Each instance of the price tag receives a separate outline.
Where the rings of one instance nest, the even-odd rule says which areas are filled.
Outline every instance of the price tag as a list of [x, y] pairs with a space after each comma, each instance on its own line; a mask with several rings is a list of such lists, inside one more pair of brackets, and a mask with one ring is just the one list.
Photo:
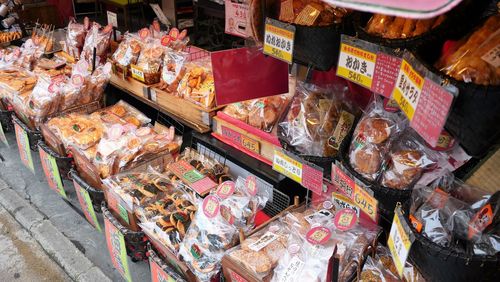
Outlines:
[[299, 183], [306, 188], [317, 194], [321, 194], [323, 189], [323, 169], [311, 164], [309, 164], [305, 161], [297, 157], [278, 149], [274, 150], [273, 166], [273, 170], [277, 171], [286, 176]]
[[124, 236], [109, 220], [105, 215], [104, 222], [105, 220], [105, 231], [106, 241], [113, 265], [118, 271], [121, 275], [126, 281], [131, 282], [132, 280], [128, 265], [127, 254], [125, 245]]
[[245, 38], [249, 36], [249, 30], [248, 32], [250, 26], [248, 20], [248, 15], [249, 5], [246, 3], [236, 3], [230, 0], [225, 0], [225, 33]]
[[404, 219], [402, 213], [400, 205], [398, 205], [395, 210], [395, 213], [388, 240], [387, 244], [389, 248], [392, 255], [393, 260], [400, 276], [403, 277], [403, 272], [406, 261], [412, 244], [414, 240], [414, 235], [411, 231], [408, 225]]
[[274, 19], [266, 18], [265, 28], [264, 45], [263, 53], [265, 54], [286, 62], [292, 64], [295, 27], [292, 25], [287, 24], [274, 20]]
[[107, 11], [107, 20], [108, 24], [110, 24], [114, 27], [118, 27], [117, 14], [113, 12], [109, 11]]
[[158, 18], [164, 25], [169, 26], [171, 25], [170, 22], [163, 12], [161, 8], [158, 4], [150, 4], [150, 5]]
[[338, 76], [342, 77], [361, 85], [371, 90], [377, 55], [373, 53], [341, 42], [337, 73]]
[[43, 170], [50, 188], [62, 196], [62, 197], [67, 198], [67, 196], [63, 186], [63, 184], [56, 161], [54, 157], [48, 154], [41, 148], [39, 148], [39, 153], [42, 165]]
[[29, 142], [29, 138], [26, 131], [25, 130], [21, 128], [22, 127], [15, 122], [14, 122], [16, 138], [19, 152], [22, 163], [34, 173], [34, 167]]
[[9, 146], [9, 144], [4, 132], [4, 131], [1, 124], [0, 125], [0, 141], [6, 145], [8, 148]]
[[249, 150], [255, 153], [259, 154], [260, 152], [260, 143], [257, 141], [243, 134], [229, 128], [225, 126], [221, 126], [221, 134], [225, 137], [229, 139], [237, 145], [240, 145]]
[[100, 232], [101, 232], [101, 228], [96, 216], [93, 204], [92, 203], [89, 193], [82, 187], [78, 183], [75, 179], [73, 182], [78, 199], [85, 216], [88, 222], [93, 226]]
[[184, 160], [180, 160], [180, 161], [172, 163], [168, 165], [168, 169], [171, 171], [193, 190], [200, 195], [204, 195], [217, 186], [217, 184], [208, 177], [202, 174], [194, 168], [194, 167]]
[[142, 82], [145, 82], [144, 73], [141, 68], [139, 68], [136, 66], [132, 64], [130, 65], [131, 69], [132, 77]]
[[420, 99], [424, 83], [424, 79], [410, 64], [407, 60], [403, 59], [399, 73], [397, 79], [392, 98], [394, 99], [410, 121], [412, 121]]
[[378, 201], [363, 188], [360, 185], [356, 184], [355, 189], [354, 197], [353, 199], [355, 204], [364, 212], [375, 222], [379, 221], [378, 220]]
[[359, 217], [360, 215], [360, 208], [353, 203], [352, 200], [347, 197], [343, 195], [338, 193], [332, 192], [332, 200], [337, 210], [345, 209], [346, 208], [351, 209], [355, 211], [357, 216]]

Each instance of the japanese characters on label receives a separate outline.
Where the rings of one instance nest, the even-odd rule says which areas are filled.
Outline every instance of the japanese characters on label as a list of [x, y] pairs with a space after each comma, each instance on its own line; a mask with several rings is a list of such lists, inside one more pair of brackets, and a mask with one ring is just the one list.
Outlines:
[[340, 76], [371, 89], [373, 76], [374, 75], [375, 63], [377, 56], [375, 53], [370, 52], [342, 43], [341, 42], [337, 74]]
[[287, 25], [272, 19], [266, 18], [265, 30], [264, 43], [264, 48], [263, 50], [264, 54], [269, 55], [280, 60], [282, 60], [290, 64], [292, 63], [293, 53], [294, 39], [295, 27], [291, 25]]

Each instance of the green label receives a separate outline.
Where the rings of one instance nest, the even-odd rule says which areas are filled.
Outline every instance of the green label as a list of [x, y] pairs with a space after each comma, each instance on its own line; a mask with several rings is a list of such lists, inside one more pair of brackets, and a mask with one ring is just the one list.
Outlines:
[[200, 180], [204, 178], [204, 177], [201, 173], [196, 170], [192, 170], [187, 172], [182, 176], [190, 183], [193, 183]]
[[128, 264], [126, 248], [125, 243], [124, 236], [105, 216], [105, 231], [106, 239], [112, 262], [114, 266], [119, 272], [126, 281], [131, 282], [132, 280], [129, 269]]
[[130, 224], [127, 210], [120, 204], [118, 204], [119, 213], [121, 218], [128, 224]]
[[47, 154], [50, 165], [50, 170], [53, 177], [53, 179], [56, 185], [56, 188], [58, 192], [62, 197], [67, 198], [67, 196], [64, 189], [61, 176], [60, 175], [56, 160], [55, 159], [55, 158]]
[[81, 207], [88, 222], [93, 226], [100, 232], [102, 232], [101, 229], [100, 225], [97, 219], [91, 199], [89, 193], [84, 189], [75, 181], [73, 181]]
[[28, 167], [34, 174], [34, 168], [33, 161], [29, 144], [29, 138], [26, 131], [24, 131], [16, 122], [15, 124], [15, 128], [16, 138], [20, 155], [21, 160], [26, 167]]

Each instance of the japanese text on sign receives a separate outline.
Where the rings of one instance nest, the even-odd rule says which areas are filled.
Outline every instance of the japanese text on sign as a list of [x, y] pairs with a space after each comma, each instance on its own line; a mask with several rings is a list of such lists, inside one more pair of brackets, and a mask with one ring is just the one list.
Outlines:
[[424, 80], [422, 76], [416, 72], [414, 68], [405, 60], [403, 60], [401, 66], [393, 93], [393, 98], [398, 104], [401, 109], [406, 115], [410, 121], [412, 120], [416, 110], [421, 94], [424, 82]]
[[263, 50], [264, 54], [269, 55], [280, 60], [282, 60], [290, 64], [292, 63], [295, 26], [283, 24], [277, 21], [272, 19], [266, 18], [265, 30], [264, 43], [264, 48]]
[[260, 143], [257, 141], [240, 133], [233, 130], [227, 127], [223, 126], [221, 126], [221, 132], [223, 136], [229, 139], [238, 145], [240, 145], [249, 150], [258, 154], [260, 151]]
[[281, 173], [295, 181], [301, 184], [302, 180], [302, 163], [299, 162], [290, 157], [285, 154], [280, 150], [275, 150], [274, 152], [273, 165], [273, 169]]
[[23, 129], [16, 123], [14, 123], [15, 129], [16, 138], [19, 152], [22, 163], [27, 167], [34, 173], [34, 166], [29, 143], [29, 138], [26, 131]]
[[247, 17], [249, 7], [247, 3], [236, 3], [230, 0], [225, 0], [225, 33], [245, 38], [249, 36], [249, 32], [250, 26], [248, 20], [248, 15]]
[[84, 188], [80, 186], [76, 180], [73, 180], [73, 182], [78, 199], [83, 212], [88, 222], [93, 226], [100, 232], [101, 232], [101, 228], [96, 216], [93, 205], [88, 192]]
[[123, 234], [111, 223], [107, 217], [105, 217], [105, 232], [108, 249], [114, 266], [126, 281], [130, 282], [132, 281], [128, 265], [127, 257], [124, 238]]
[[389, 237], [387, 244], [390, 250], [394, 262], [398, 271], [398, 273], [402, 278], [404, 268], [414, 237], [409, 227], [404, 220], [402, 214], [400, 206], [397, 206], [395, 212], [394, 218]]
[[343, 43], [341, 43], [340, 50], [338, 66], [337, 71], [337, 75], [345, 78], [354, 82], [362, 85], [370, 89], [372, 85], [372, 80], [374, 75], [375, 63], [377, 57], [374, 53], [363, 50]]
[[66, 193], [64, 189], [63, 184], [56, 161], [54, 157], [46, 153], [44, 149], [39, 148], [39, 153], [42, 165], [43, 170], [50, 188], [60, 194], [62, 197], [67, 198]]

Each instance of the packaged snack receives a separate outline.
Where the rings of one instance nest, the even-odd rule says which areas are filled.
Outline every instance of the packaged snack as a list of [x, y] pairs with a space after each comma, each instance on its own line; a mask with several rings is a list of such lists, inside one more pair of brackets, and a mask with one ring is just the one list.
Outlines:
[[271, 132], [274, 125], [287, 107], [290, 100], [290, 95], [286, 94], [287, 95], [279, 95], [240, 102], [231, 104], [225, 107], [224, 112], [225, 113], [252, 126], [267, 132]]
[[120, 66], [124, 68], [128, 68], [130, 64], [136, 64], [140, 53], [142, 48], [142, 44], [140, 40], [136, 36], [129, 33], [124, 34], [124, 38], [113, 55], [112, 54], [112, 59]]
[[173, 49], [167, 48], [166, 53], [164, 57], [161, 80], [159, 87], [160, 88], [167, 91], [169, 93], [175, 94], [175, 93], [182, 78], [186, 72], [184, 65], [187, 59], [189, 54], [185, 52], [179, 51], [174, 51]]
[[233, 180], [229, 172], [229, 168], [220, 163], [216, 160], [199, 153], [195, 150], [190, 148], [186, 148], [181, 154], [177, 156], [176, 161], [177, 162], [181, 160], [185, 161], [203, 175], [208, 177], [214, 182], [220, 184], [228, 180]]
[[118, 123], [122, 124], [129, 123], [134, 125], [137, 127], [148, 124], [152, 121], [138, 110], [129, 104], [121, 100], [114, 105], [99, 111], [93, 113], [92, 115], [99, 117], [105, 123]]
[[355, 118], [353, 110], [345, 96], [347, 89], [341, 86], [332, 86], [328, 88], [321, 88], [315, 85], [302, 83], [298, 82], [296, 92], [287, 115], [282, 122], [279, 123], [280, 130], [279, 134], [284, 140], [302, 154], [307, 155], [326, 157], [332, 157], [336, 155], [341, 143], [350, 130]]
[[500, 85], [500, 66], [498, 58], [498, 52], [500, 41], [500, 14], [498, 13], [489, 18], [482, 26], [468, 37], [465, 42], [455, 52], [451, 52], [444, 56], [436, 63], [436, 67], [443, 72], [457, 80], [482, 85]]
[[68, 114], [68, 115], [52, 118], [47, 124], [49, 128], [63, 143], [66, 148], [70, 146], [84, 150], [85, 150], [97, 144], [102, 137], [104, 129], [99, 120], [90, 117], [86, 115], [78, 114]]
[[149, 39], [147, 43], [144, 46], [139, 56], [136, 66], [138, 68], [143, 72], [144, 76], [144, 84], [151, 84], [158, 83], [160, 80], [162, 63], [165, 52], [165, 47], [161, 45], [160, 40], [156, 39]]
[[177, 89], [178, 95], [194, 103], [206, 108], [211, 108], [215, 106], [215, 90], [214, 79], [211, 67], [211, 63], [205, 63], [198, 62], [186, 64], [186, 72], [179, 84]]
[[349, 10], [340, 7], [336, 7], [321, 1], [315, 0], [281, 0], [279, 18], [279, 20], [300, 25], [311, 26], [326, 26], [342, 22], [343, 18], [349, 13]]
[[365, 113], [355, 129], [350, 147], [350, 151], [349, 155], [350, 163], [354, 170], [367, 179], [373, 181], [377, 180], [382, 170], [382, 166], [385, 157], [391, 145], [402, 130], [404, 126], [404, 117], [399, 113], [391, 113], [384, 110], [382, 102], [379, 97], [375, 97], [374, 100]]
[[426, 146], [425, 143], [412, 129], [409, 128], [401, 134], [401, 138], [397, 140], [391, 148], [389, 154], [389, 158], [386, 169], [382, 175], [381, 184], [384, 186], [395, 189], [410, 189], [422, 175], [425, 169], [429, 168], [437, 163], [437, 159], [439, 155]]
[[366, 26], [366, 31], [371, 34], [386, 38], [392, 39], [409, 38], [421, 35], [433, 29], [441, 24], [446, 18], [445, 14], [440, 16], [428, 19], [411, 19], [407, 18], [390, 16], [379, 14], [374, 14], [368, 22]]
[[37, 83], [27, 100], [25, 109], [28, 116], [32, 118], [36, 124], [43, 122], [49, 115], [53, 115], [58, 111], [61, 100], [61, 92], [66, 82], [65, 76], [61, 76], [54, 78], [39, 76]]
[[70, 20], [69, 24], [68, 24], [64, 50], [70, 55], [78, 59], [85, 42], [86, 33], [89, 28], [89, 20], [86, 16], [83, 24], [77, 23], [75, 19]]
[[96, 51], [96, 62], [104, 63], [106, 59], [107, 54], [109, 47], [111, 34], [113, 26], [109, 25], [101, 29], [101, 26], [97, 23], [94, 22], [90, 28], [86, 36], [85, 41], [81, 55], [81, 58], [85, 59], [87, 62], [92, 63], [93, 58], [94, 47]]

